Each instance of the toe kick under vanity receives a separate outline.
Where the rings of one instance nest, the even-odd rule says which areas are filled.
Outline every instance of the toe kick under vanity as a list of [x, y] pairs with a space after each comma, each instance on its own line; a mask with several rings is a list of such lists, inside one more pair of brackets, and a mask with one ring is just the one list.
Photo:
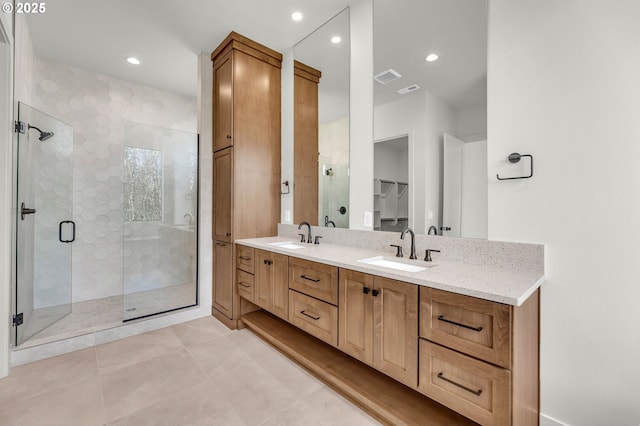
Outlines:
[[[542, 264], [543, 246], [510, 243], [439, 240], [445, 244], [492, 245], [493, 254], [481, 255], [478, 263], [465, 263], [446, 256], [447, 249], [467, 259], [474, 248], [438, 246], [442, 251], [430, 262], [394, 257], [394, 250], [381, 251], [327, 243], [307, 244], [283, 236], [236, 240], [236, 287], [243, 306], [240, 322], [384, 423], [391, 424], [435, 424], [534, 425], [539, 423], [539, 287], [544, 279]], [[532, 252], [537, 259], [527, 263]]]

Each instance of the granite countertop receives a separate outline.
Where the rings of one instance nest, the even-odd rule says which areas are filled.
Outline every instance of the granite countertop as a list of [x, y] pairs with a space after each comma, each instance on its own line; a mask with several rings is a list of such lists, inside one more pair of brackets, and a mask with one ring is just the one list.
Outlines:
[[[402, 281], [515, 306], [520, 306], [539, 288], [545, 278], [542, 273], [527, 271], [518, 271], [491, 266], [439, 260], [437, 252], [432, 254], [433, 262], [426, 262], [422, 260], [408, 260], [408, 253], [402, 258], [395, 258], [395, 252], [390, 250], [385, 252], [326, 243], [317, 245], [297, 242], [295, 239], [280, 237], [259, 238], [236, 240], [238, 244], [299, 258]], [[419, 272], [411, 272], [358, 262], [359, 260], [383, 255], [388, 260], [428, 268]], [[304, 248], [295, 249], [280, 247], [272, 243], [289, 242]]]

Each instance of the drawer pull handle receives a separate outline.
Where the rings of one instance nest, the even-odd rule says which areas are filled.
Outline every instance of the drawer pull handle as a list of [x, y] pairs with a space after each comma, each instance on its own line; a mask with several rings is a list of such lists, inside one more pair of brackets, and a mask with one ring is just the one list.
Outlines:
[[440, 321], [441, 321], [458, 326], [478, 332], [481, 332], [483, 329], [483, 327], [475, 327], [463, 324], [449, 320], [445, 319], [443, 315], [440, 315], [436, 318]]
[[247, 260], [251, 260], [251, 257], [239, 256], [239, 259], [249, 261]]
[[238, 282], [239, 285], [246, 288], [250, 288], [251, 287], [250, 285], [243, 282]]
[[446, 378], [442, 372], [441, 372], [436, 376], [440, 379], [452, 384], [478, 396], [480, 396], [482, 392], [482, 389], [477, 390], [477, 391], [467, 387], [454, 381], [447, 378]]
[[220, 242], [216, 242], [216, 245], [221, 246], [227, 246], [227, 244], [225, 243]]
[[305, 276], [307, 275], [301, 275], [300, 277], [306, 280], [312, 281], [313, 282], [317, 282], [315, 283], [322, 281], [319, 279], [312, 278]]
[[308, 314], [305, 310], [301, 310], [300, 313], [308, 317], [313, 319], [314, 320], [319, 320], [320, 318], [320, 317], [312, 315], [313, 314]]

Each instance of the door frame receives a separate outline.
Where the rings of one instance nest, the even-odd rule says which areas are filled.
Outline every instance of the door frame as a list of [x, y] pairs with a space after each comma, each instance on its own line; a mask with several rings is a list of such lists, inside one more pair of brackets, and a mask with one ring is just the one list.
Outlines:
[[4, 271], [0, 276], [0, 378], [7, 376], [9, 372], [9, 353], [11, 342], [12, 328], [9, 319], [12, 315], [11, 301], [12, 289], [12, 278], [15, 271], [12, 252], [13, 229], [15, 206], [13, 182], [13, 149], [14, 139], [12, 126], [13, 120], [13, 55], [14, 43], [12, 31], [12, 15], [2, 14], [0, 21], [0, 171], [0, 204], [4, 206], [11, 206], [11, 210], [7, 208], [0, 209], [0, 270]]
[[[385, 136], [374, 140], [374, 153], [375, 151], [375, 143], [382, 142], [407, 137], [408, 141], [407, 163], [408, 171], [408, 221], [408, 228], [415, 229], [416, 212], [415, 211], [415, 195], [416, 190], [415, 179], [415, 128], [412, 126], [392, 136], [386, 135]], [[374, 180], [375, 178], [375, 169], [374, 171]]]

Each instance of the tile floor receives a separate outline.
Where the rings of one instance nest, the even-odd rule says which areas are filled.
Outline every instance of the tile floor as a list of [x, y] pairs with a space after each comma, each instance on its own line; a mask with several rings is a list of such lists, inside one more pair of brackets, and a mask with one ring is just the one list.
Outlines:
[[212, 317], [208, 317], [14, 368], [8, 377], [0, 380], [0, 424], [34, 426], [57, 425], [294, 425], [377, 425], [377, 422], [247, 330], [231, 331]]
[[[190, 283], [134, 293], [80, 302], [69, 305], [35, 310], [32, 319], [27, 325], [26, 336], [30, 336], [25, 343], [26, 347], [81, 335], [119, 326], [126, 320], [159, 312], [195, 304], [196, 287], [194, 283]], [[72, 311], [67, 315], [70, 307]]]

